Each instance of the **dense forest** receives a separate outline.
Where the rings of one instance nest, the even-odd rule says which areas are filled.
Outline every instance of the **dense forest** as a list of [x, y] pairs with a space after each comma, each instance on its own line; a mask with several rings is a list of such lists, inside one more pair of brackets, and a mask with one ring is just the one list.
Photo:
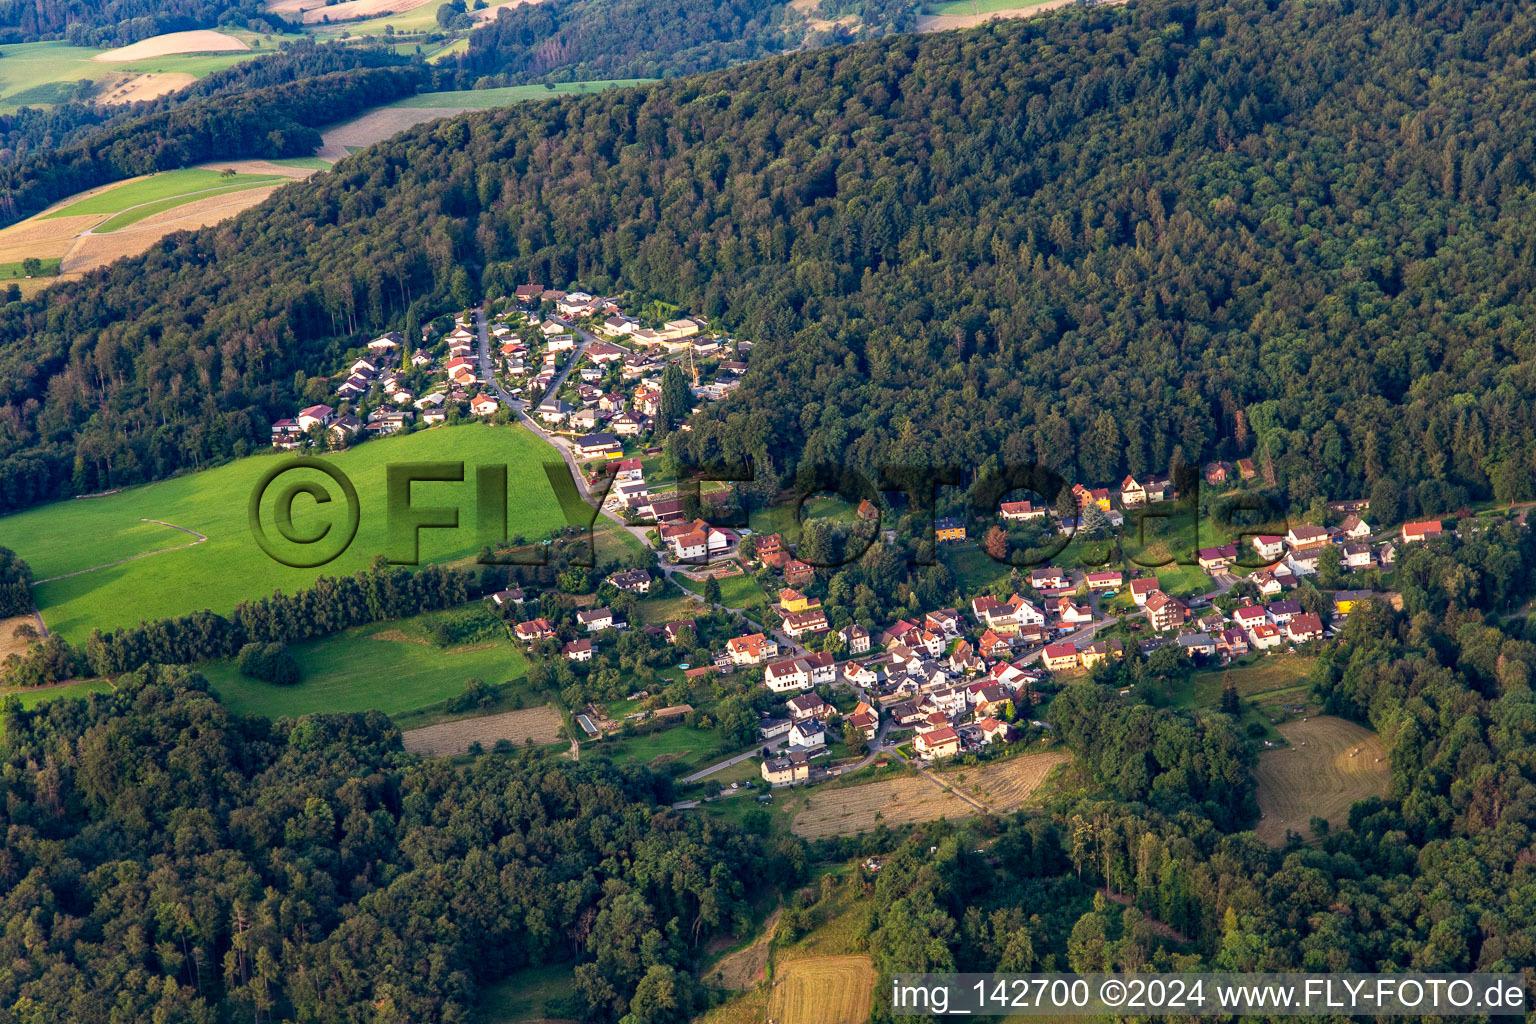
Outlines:
[[439, 75], [443, 88], [502, 86], [538, 80], [569, 81], [616, 78], [677, 76], [774, 54], [799, 45], [805, 38], [804, 20], [783, 0], [552, 0], [503, 8], [495, 19], [471, 34], [468, 51], [459, 57], [451, 72]]
[[225, 225], [165, 240], [147, 253], [0, 311], [0, 499], [14, 508], [66, 493], [161, 476], [263, 441], [268, 417], [293, 406], [292, 381], [367, 332], [442, 309], [454, 271], [467, 266], [492, 291], [531, 279], [661, 295], [760, 340], [743, 391], [706, 413], [681, 443], [704, 462], [752, 456], [784, 475], [803, 462], [1046, 460], [1096, 482], [1217, 455], [1255, 454], [1294, 503], [1365, 492], [1383, 481], [1435, 486], [1406, 493], [1404, 514], [1486, 495], [1527, 497], [1533, 436], [1525, 376], [1532, 309], [1533, 66], [1522, 49], [1536, 16], [1526, 4], [1376, 3], [1349, 5], [1147, 3], [804, 53], [687, 79], [452, 119], [408, 131]]
[[418, 65], [358, 69], [311, 76], [234, 95], [226, 93], [186, 101], [170, 109], [133, 118], [95, 132], [73, 146], [39, 153], [0, 172], [0, 223], [22, 219], [72, 194], [128, 177], [220, 159], [309, 156], [321, 144], [317, 126], [343, 120], [373, 106], [414, 94], [425, 77]]
[[46, 1019], [166, 1021], [468, 1021], [479, 985], [526, 966], [569, 963], [576, 983], [563, 1017], [612, 1023], [634, 1004], [653, 1008], [646, 1021], [684, 1020], [701, 994], [690, 973], [712, 936], [743, 926], [749, 903], [767, 886], [794, 882], [805, 859], [711, 820], [669, 810], [670, 781], [641, 770], [542, 762], [532, 755], [486, 756], [464, 766], [403, 755], [398, 731], [379, 712], [279, 720], [229, 716], [198, 676], [167, 668], [120, 677], [114, 692], [23, 711], [13, 698], [7, 707], [0, 776], [0, 917], [11, 925], [0, 931], [0, 1023]]
[[123, 46], [162, 33], [214, 27], [221, 24], [246, 24], [248, 17], [279, 25], [283, 20], [264, 11], [261, 0], [0, 0], [0, 44], [63, 37], [75, 45], [105, 47]]

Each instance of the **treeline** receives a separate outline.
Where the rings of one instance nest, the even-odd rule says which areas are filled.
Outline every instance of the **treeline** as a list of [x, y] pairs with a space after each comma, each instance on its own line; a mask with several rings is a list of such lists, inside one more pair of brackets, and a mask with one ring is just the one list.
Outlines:
[[33, 578], [30, 566], [9, 548], [0, 546], [0, 619], [28, 614], [34, 609], [30, 591]]
[[670, 811], [670, 782], [640, 770], [486, 755], [465, 766], [402, 754], [399, 731], [379, 712], [274, 721], [229, 715], [198, 677], [180, 669], [154, 669], [119, 678], [114, 692], [22, 710], [14, 697], [6, 703], [0, 779], [0, 826], [7, 838], [0, 864], [0, 1020], [8, 1024], [39, 1018], [212, 1021], [471, 1020], [480, 989], [520, 969], [565, 963], [574, 975], [573, 995], [540, 1013], [595, 1022], [689, 1020], [705, 1001], [693, 973], [716, 936], [742, 933], [753, 901], [773, 885], [793, 883], [802, 860], [792, 839], [766, 844], [710, 817]]
[[94, 629], [82, 647], [75, 648], [56, 636], [33, 646], [25, 658], [13, 653], [5, 662], [7, 683], [18, 686], [47, 685], [86, 672], [98, 676], [114, 676], [150, 664], [194, 664], [205, 660], [233, 658], [248, 644], [288, 644], [333, 634], [357, 625], [405, 617], [462, 604], [479, 594], [478, 577], [464, 570], [429, 565], [414, 571], [377, 562], [368, 569], [345, 577], [320, 577], [314, 585], [289, 596], [279, 592], [255, 601], [241, 603], [227, 616], [206, 610], [175, 618], [158, 620], [106, 633]]
[[[492, 286], [531, 279], [667, 298], [759, 341], [741, 391], [705, 411], [675, 443], [697, 464], [754, 462], [790, 480], [800, 465], [849, 462], [874, 480], [881, 466], [1048, 462], [1066, 477], [1098, 483], [1218, 456], [1254, 456], [1290, 507], [1399, 487], [1408, 513], [1449, 513], [1426, 502], [1530, 497], [1536, 439], [1531, 396], [1510, 377], [1524, 326], [1536, 321], [1536, 285], [1525, 272], [1524, 226], [1536, 219], [1536, 70], [1511, 40], [1536, 29], [1536, 10], [1512, 0], [1467, 6], [1444, 0], [1335, 5], [1153, 2], [797, 54], [687, 79], [476, 114], [420, 126], [218, 228], [165, 240], [145, 254], [0, 310], [0, 497], [13, 508], [63, 493], [147, 480], [263, 442], [267, 416], [295, 407], [294, 377], [365, 334], [440, 312], [458, 270]], [[1496, 131], [1480, 95], [1491, 89], [1510, 100]]]
[[0, 44], [64, 37], [73, 45], [107, 48], [125, 45], [160, 34], [226, 25], [246, 26], [249, 18], [268, 26], [285, 26], [283, 18], [264, 11], [261, 0], [47, 0], [0, 0]]
[[804, 20], [783, 0], [553, 0], [547, 3], [514, 5], [498, 11], [496, 17], [470, 34], [468, 50], [439, 75], [439, 88], [465, 88], [513, 85], [537, 80], [564, 81], [644, 77], [673, 77], [776, 54], [799, 45], [805, 37]]
[[321, 144], [317, 126], [343, 119], [375, 105], [413, 94], [420, 86], [423, 72], [416, 66], [355, 69], [314, 76], [237, 95], [227, 94], [186, 102], [166, 111], [135, 118], [95, 133], [70, 148], [35, 155], [0, 172], [4, 220], [20, 220], [72, 194], [125, 178], [220, 159], [308, 156]]

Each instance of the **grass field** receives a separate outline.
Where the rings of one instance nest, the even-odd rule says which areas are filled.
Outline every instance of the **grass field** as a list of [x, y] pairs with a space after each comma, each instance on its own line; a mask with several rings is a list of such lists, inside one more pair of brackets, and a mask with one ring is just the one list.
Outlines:
[[[23, 279], [27, 276], [21, 261], [0, 264], [0, 279], [13, 280]], [[56, 275], [59, 271], [61, 259], [57, 257], [40, 259], [41, 267], [38, 277], [47, 277]]]
[[[11, 695], [19, 696], [23, 708], [30, 709], [48, 701], [66, 698], [79, 698], [95, 692], [108, 692], [113, 688], [106, 679], [95, 679], [69, 683], [62, 685], [38, 688], [10, 688], [0, 687], [0, 700]], [[0, 713], [0, 724], [3, 724], [4, 716]]]
[[366, 625], [333, 636], [291, 646], [292, 653], [303, 669], [303, 679], [297, 686], [283, 687], [244, 677], [230, 661], [204, 663], [199, 668], [231, 711], [274, 717], [322, 712], [348, 712], [376, 709], [390, 715], [421, 708], [458, 695], [471, 677], [494, 685], [525, 676], [527, 664], [522, 651], [508, 640], [481, 641], [454, 649], [439, 649], [426, 641], [424, 625], [435, 616], [427, 615], [404, 620]]
[[509, 105], [516, 102], [558, 97], [563, 95], [592, 93], [613, 87], [627, 87], [652, 81], [650, 78], [560, 83], [556, 83], [549, 87], [542, 85], [530, 85], [478, 90], [441, 92], [426, 92], [398, 101], [390, 106], [409, 108], [453, 108], [463, 110], [488, 109]]
[[[823, 838], [872, 831], [880, 822], [892, 826], [912, 824], [943, 818], [954, 820], [971, 817], [981, 812], [971, 803], [915, 774], [840, 788], [823, 787], [812, 790], [805, 799], [805, 806], [794, 817], [791, 830], [803, 838]], [[1057, 752], [1046, 752], [1025, 754], [1002, 761], [940, 773], [942, 780], [998, 812], [1009, 812], [1027, 804], [1052, 768], [1067, 761], [1067, 755]]]
[[1276, 652], [1249, 656], [1251, 661], [1222, 669], [1195, 673], [1187, 687], [1177, 693], [1174, 702], [1177, 706], [1189, 708], [1215, 708], [1226, 683], [1230, 680], [1241, 698], [1247, 699], [1275, 691], [1292, 689], [1309, 681], [1315, 656]]
[[480, 1020], [487, 1024], [517, 1024], [546, 1020], [545, 1005], [548, 1000], [568, 996], [573, 990], [573, 977], [571, 964], [562, 964], [519, 971], [496, 983], [486, 986], [481, 995], [478, 1006]]
[[[508, 531], [536, 538], [564, 521], [539, 463], [550, 457], [549, 449], [523, 427], [473, 424], [372, 441], [325, 459], [353, 480], [360, 503], [357, 536], [342, 555], [321, 568], [290, 568], [271, 559], [253, 539], [247, 513], [248, 500], [263, 473], [289, 459], [287, 455], [256, 455], [221, 467], [100, 497], [60, 502], [0, 519], [0, 545], [11, 547], [30, 563], [38, 580], [80, 573], [35, 586], [34, 599], [52, 630], [79, 641], [93, 627], [108, 629], [207, 608], [226, 612], [239, 602], [281, 590], [290, 593], [325, 575], [342, 575], [364, 568], [374, 554], [386, 552], [385, 470], [388, 463], [445, 460], [466, 462], [466, 483], [419, 483], [413, 487], [413, 507], [439, 506], [458, 508], [460, 530], [427, 529], [420, 532], [421, 561], [447, 561], [472, 556], [482, 545], [475, 527], [474, 465], [501, 463], [509, 466]], [[294, 528], [310, 531], [329, 521], [339, 535], [346, 519], [339, 493], [335, 502], [321, 507], [302, 495], [294, 504]], [[288, 473], [270, 489], [262, 513], [266, 531], [292, 555], [306, 552], [282, 542], [273, 526], [272, 509], [278, 493], [295, 478], [337, 490], [330, 479], [311, 469]], [[189, 535], [145, 520], [161, 520], [208, 536], [208, 541], [188, 548]], [[164, 552], [111, 567], [105, 563], [158, 551]]]
[[189, 200], [210, 198], [257, 188], [264, 188], [284, 180], [275, 178], [263, 178], [255, 181], [228, 185], [201, 191], [195, 196], [177, 195], [135, 206], [111, 217], [94, 230], [98, 233], [110, 233], [137, 223], [157, 214], [188, 205]]
[[789, 961], [778, 970], [768, 1000], [768, 1018], [783, 1024], [862, 1024], [869, 1019], [876, 976], [870, 957], [861, 955], [812, 957]]
[[[721, 603], [728, 608], [747, 611], [764, 609], [771, 602], [769, 597], [755, 579], [744, 574], [719, 579]], [[676, 574], [673, 579], [683, 588], [693, 593], [702, 595], [705, 584]]]
[[1384, 744], [1374, 732], [1343, 719], [1326, 716], [1310, 716], [1304, 720], [1281, 724], [1278, 730], [1292, 746], [1261, 753], [1256, 773], [1258, 803], [1263, 815], [1254, 832], [1270, 845], [1283, 844], [1287, 830], [1297, 832], [1309, 841], [1315, 837], [1309, 824], [1311, 817], [1325, 817], [1334, 828], [1347, 822], [1349, 808], [1357, 801], [1387, 792], [1390, 775]]
[[131, 180], [116, 187], [99, 191], [77, 201], [56, 207], [43, 215], [43, 219], [92, 214], [118, 214], [147, 203], [161, 202], [194, 193], [277, 180], [274, 176], [240, 174], [225, 178], [219, 171], [205, 168], [187, 168], [162, 172]]
[[0, 45], [0, 113], [11, 112], [24, 105], [43, 106], [63, 102], [76, 96], [78, 82], [116, 83], [138, 73], [168, 73], [189, 74], [195, 79], [272, 50], [273, 44], [258, 46], [263, 40], [250, 33], [236, 33], [253, 45], [253, 50], [220, 54], [181, 54], [110, 62], [93, 60], [103, 50], [87, 47], [75, 47], [61, 41], [49, 41]]
[[675, 725], [656, 731], [632, 737], [617, 736], [599, 743], [583, 743], [583, 757], [606, 757], [619, 764], [632, 763], [663, 770], [680, 763], [690, 768], [701, 767], [712, 761], [722, 760], [730, 754], [719, 754], [720, 737], [711, 731], [696, 729], [686, 725]]

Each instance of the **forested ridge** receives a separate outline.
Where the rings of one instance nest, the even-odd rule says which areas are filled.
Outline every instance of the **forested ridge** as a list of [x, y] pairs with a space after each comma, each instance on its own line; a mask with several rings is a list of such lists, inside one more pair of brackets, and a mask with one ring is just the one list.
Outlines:
[[0, 312], [0, 491], [13, 506], [169, 473], [262, 441], [268, 416], [293, 406], [292, 381], [367, 332], [403, 323], [407, 303], [439, 313], [455, 269], [469, 266], [492, 292], [530, 279], [663, 296], [760, 340], [742, 393], [704, 414], [683, 443], [694, 456], [754, 457], [782, 474], [804, 460], [1046, 461], [1096, 482], [1220, 454], [1264, 457], [1293, 502], [1366, 492], [1380, 479], [1416, 486], [1404, 511], [1441, 512], [1476, 496], [1522, 497], [1529, 490], [1532, 209], [1534, 12], [1526, 4], [1378, 3], [1348, 5], [1138, 3], [926, 37], [901, 37], [801, 54], [648, 87], [460, 117], [399, 135], [226, 225], [166, 240], [144, 255]]
[[703, 816], [683, 816], [663, 806], [671, 783], [646, 772], [497, 755], [461, 766], [404, 755], [397, 730], [378, 712], [281, 720], [230, 717], [194, 674], [152, 669], [119, 679], [114, 693], [53, 702], [32, 713], [8, 706], [0, 774], [0, 913], [9, 925], [1, 931], [0, 1021], [69, 1020], [464, 1021], [470, 1018], [478, 985], [530, 964], [571, 963], [576, 981], [566, 1016], [616, 1021], [637, 991], [654, 1006], [686, 1014], [699, 992], [688, 973], [711, 935], [733, 927], [761, 886], [792, 881], [804, 860], [793, 847], [771, 856], [765, 843]]
[[282, 24], [282, 19], [264, 12], [261, 0], [0, 0], [0, 42], [7, 43], [65, 36], [76, 45], [108, 47], [122, 46], [162, 33], [214, 27], [228, 21], [244, 25], [248, 17]]

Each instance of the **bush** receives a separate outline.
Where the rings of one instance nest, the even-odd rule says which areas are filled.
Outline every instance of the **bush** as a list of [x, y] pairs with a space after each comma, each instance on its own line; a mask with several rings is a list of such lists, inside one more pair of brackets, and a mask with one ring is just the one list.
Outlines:
[[298, 664], [283, 643], [248, 643], [242, 647], [237, 657], [237, 668], [242, 675], [284, 686], [297, 684], [301, 678], [301, 672]]

